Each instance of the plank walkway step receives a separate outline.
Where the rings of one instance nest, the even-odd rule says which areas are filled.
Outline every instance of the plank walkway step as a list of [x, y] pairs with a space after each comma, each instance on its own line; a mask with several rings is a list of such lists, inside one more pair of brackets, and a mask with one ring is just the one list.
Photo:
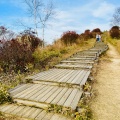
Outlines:
[[[81, 86], [84, 85], [80, 83], [84, 80], [87, 81], [87, 77], [88, 78], [90, 74], [90, 70], [82, 69], [78, 70], [62, 69], [54, 69], [56, 68], [48, 70], [47, 71], [41, 72], [35, 75], [27, 77], [26, 79], [32, 79], [34, 83], [35, 82], [48, 82], [55, 83], [59, 85], [59, 84], [64, 85], [64, 84]], [[85, 78], [86, 76], [86, 80]]]
[[17, 116], [21, 118], [24, 118], [34, 120], [71, 120], [71, 118], [68, 118], [62, 115], [53, 113], [49, 113], [42, 109], [33, 107], [26, 106], [20, 105], [22, 106], [14, 104], [9, 104], [7, 105], [1, 105], [0, 107], [0, 111], [3, 113], [11, 115]]
[[92, 67], [92, 65], [86, 64], [68, 64], [62, 63], [64, 64], [59, 64], [55, 65], [55, 68], [60, 68], [73, 69], [91, 69]]
[[88, 58], [96, 58], [98, 56], [94, 55], [88, 55], [80, 54], [82, 55], [78, 54], [80, 55], [76, 54], [70, 57], [75, 57]]
[[89, 60], [93, 60], [93, 61], [97, 59], [95, 58], [84, 58], [80, 57], [82, 58], [78, 57], [72, 57], [68, 59], [71, 60], [86, 60], [84, 61]]
[[[75, 88], [71, 88], [55, 86], [50, 85], [36, 84], [31, 84], [31, 86], [27, 88], [22, 91], [17, 91], [18, 87], [10, 92], [11, 97], [12, 95], [13, 100], [17, 102], [17, 103], [21, 103], [25, 105], [40, 107], [41, 108], [46, 109], [51, 105], [53, 104], [58, 106], [62, 106], [68, 108], [72, 109], [70, 110], [75, 110], [80, 99], [82, 95], [82, 90]], [[20, 89], [21, 87], [21, 90], [23, 85], [18, 88]]]
[[76, 61], [68, 60], [64, 60], [60, 62], [62, 63], [66, 63], [79, 64], [94, 64], [94, 61]]

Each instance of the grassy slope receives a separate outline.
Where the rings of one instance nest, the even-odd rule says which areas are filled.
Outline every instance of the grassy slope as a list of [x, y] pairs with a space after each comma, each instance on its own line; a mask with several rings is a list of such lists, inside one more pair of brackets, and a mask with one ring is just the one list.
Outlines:
[[115, 46], [115, 47], [119, 53], [120, 55], [120, 39], [112, 39], [108, 33], [104, 33], [104, 38], [106, 43], [107, 42]]

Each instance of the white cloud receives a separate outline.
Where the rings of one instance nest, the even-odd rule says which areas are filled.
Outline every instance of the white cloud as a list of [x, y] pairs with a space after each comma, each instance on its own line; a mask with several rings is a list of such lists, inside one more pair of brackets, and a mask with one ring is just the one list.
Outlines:
[[113, 14], [115, 7], [113, 4], [109, 3], [108, 3], [105, 1], [101, 3], [98, 5], [98, 9], [97, 7], [93, 12], [93, 16], [95, 17], [102, 18], [106, 18]]

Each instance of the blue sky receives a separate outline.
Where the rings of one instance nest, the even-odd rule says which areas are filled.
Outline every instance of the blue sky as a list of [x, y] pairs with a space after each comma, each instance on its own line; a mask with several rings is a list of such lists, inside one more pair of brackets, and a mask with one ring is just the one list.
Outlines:
[[[48, 24], [45, 30], [45, 41], [48, 43], [52, 43], [53, 41], [61, 36], [63, 32], [70, 30], [76, 31], [79, 34], [83, 32], [87, 29], [93, 30], [95, 28], [99, 28], [103, 31], [104, 30], [108, 30], [111, 28], [110, 23], [110, 21], [115, 10], [115, 8], [116, 8], [120, 6], [120, 0], [52, 0], [55, 2], [54, 3], [56, 14], [54, 18], [48, 21]], [[26, 25], [32, 26], [33, 22], [32, 17], [31, 19], [27, 13], [27, 10], [26, 5], [22, 2], [25, 0], [0, 0], [0, 25], [4, 25], [10, 29], [14, 30], [15, 32], [19, 32], [23, 30], [25, 28], [18, 25], [18, 21], [21, 21]], [[41, 27], [40, 29], [39, 27], [39, 37], [42, 37]], [[43, 1], [48, 1], [46, 0], [45, 0]]]

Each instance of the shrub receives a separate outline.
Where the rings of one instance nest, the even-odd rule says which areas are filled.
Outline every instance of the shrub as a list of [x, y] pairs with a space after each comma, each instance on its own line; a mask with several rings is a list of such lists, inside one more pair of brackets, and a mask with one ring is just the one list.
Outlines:
[[118, 26], [113, 26], [110, 31], [110, 36], [113, 38], [118, 38], [116, 39], [120, 38], [120, 31]]
[[70, 45], [74, 43], [76, 43], [77, 40], [79, 36], [75, 31], [68, 31], [64, 33], [63, 34], [61, 38], [62, 42], [66, 45]]
[[42, 40], [34, 35], [30, 34], [23, 34], [19, 39], [19, 41], [23, 44], [28, 44], [31, 50], [34, 51], [38, 46], [42, 46]]
[[81, 36], [78, 38], [85, 40], [89, 40], [87, 39], [93, 38], [93, 36], [89, 29], [85, 30], [85, 32], [79, 35]]
[[33, 52], [34, 64], [36, 64], [36, 63], [41, 65], [42, 68], [46, 68], [44, 67], [49, 63], [47, 62], [51, 62], [50, 61], [53, 57], [57, 57], [61, 56], [61, 52], [60, 54], [59, 50], [50, 51], [46, 49], [42, 50], [36, 49], [34, 53]]
[[97, 33], [100, 34], [102, 33], [100, 29], [98, 28], [96, 28], [92, 30], [91, 33], [94, 38], [95, 38], [95, 37]]
[[6, 72], [10, 70], [15, 70], [17, 72], [19, 69], [21, 72], [25, 71], [25, 68], [26, 64], [32, 61], [32, 51], [26, 42], [25, 44], [20, 43], [16, 40], [12, 39], [11, 41], [4, 42], [6, 43], [1, 46], [0, 47], [0, 63], [2, 68], [4, 72]]
[[2, 104], [6, 102], [12, 102], [12, 99], [9, 94], [7, 90], [8, 90], [8, 87], [2, 84], [0, 84], [0, 104]]

